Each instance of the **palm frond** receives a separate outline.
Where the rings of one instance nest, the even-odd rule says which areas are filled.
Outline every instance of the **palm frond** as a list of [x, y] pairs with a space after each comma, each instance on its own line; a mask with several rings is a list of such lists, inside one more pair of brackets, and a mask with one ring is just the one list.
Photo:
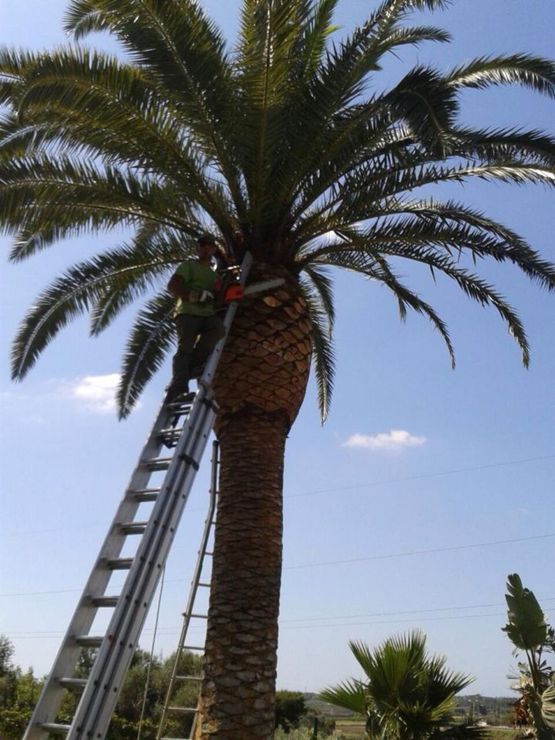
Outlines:
[[362, 682], [353, 679], [341, 683], [334, 687], [328, 687], [319, 693], [319, 697], [324, 701], [342, 707], [358, 714], [363, 714], [366, 712], [367, 702], [366, 689]]
[[[455, 366], [455, 356], [453, 347], [446, 324], [431, 306], [401, 283], [389, 266], [386, 260], [377, 255], [363, 255], [355, 250], [348, 251], [348, 248], [327, 255], [321, 262], [328, 265], [334, 265], [355, 272], [382, 283], [390, 289], [397, 302], [401, 321], [406, 318], [408, 308], [427, 317], [438, 331], [442, 337], [450, 355], [452, 368]], [[514, 323], [519, 336], [518, 340], [523, 348], [523, 357], [528, 360], [528, 346], [520, 323], [517, 318], [511, 315], [511, 319]]]
[[379, 42], [385, 38], [398, 28], [399, 23], [404, 20], [412, 12], [416, 10], [433, 10], [445, 8], [449, 4], [451, 0], [384, 0], [369, 17], [366, 22], [364, 27], [367, 33], [374, 39]]
[[133, 291], [134, 296], [140, 295], [149, 286], [150, 280], [157, 271], [164, 269], [165, 264], [151, 258], [147, 265], [128, 250], [126, 255], [123, 250], [115, 250], [74, 266], [66, 273], [54, 281], [37, 299], [31, 310], [26, 316], [18, 332], [12, 348], [12, 378], [20, 380], [27, 374], [42, 352], [63, 327], [78, 315], [91, 310], [95, 302], [102, 299], [105, 290], [119, 280], [124, 279]]
[[333, 315], [333, 307], [327, 279], [315, 268], [306, 272], [310, 279], [301, 279], [299, 284], [305, 298], [312, 327], [312, 343], [314, 358], [314, 370], [318, 393], [319, 406], [322, 423], [326, 420], [328, 413], [333, 391], [335, 371], [335, 359], [332, 341]]
[[237, 83], [241, 105], [241, 125], [243, 130], [239, 155], [249, 197], [255, 242], [265, 238], [264, 229], [274, 216], [278, 199], [272, 196], [282, 175], [280, 170], [287, 166], [288, 130], [291, 125], [291, 107], [302, 79], [299, 71], [302, 55], [298, 48], [312, 16], [312, 4], [303, 0], [275, 0], [271, 3], [256, 1], [243, 4], [241, 19], [241, 37], [235, 63]]
[[458, 111], [458, 103], [455, 91], [445, 84], [440, 74], [431, 68], [419, 67], [414, 69], [400, 81], [400, 83], [385, 96], [384, 102], [393, 108], [397, 117], [406, 121], [410, 128], [415, 139], [421, 142], [438, 156], [443, 156], [446, 151], [448, 142]]
[[31, 52], [20, 50], [14, 50], [7, 48], [0, 48], [0, 105], [7, 104], [12, 104], [17, 97], [18, 90], [28, 68], [35, 64], [41, 55], [35, 52]]
[[[432, 201], [390, 202], [382, 213], [374, 213], [376, 223], [364, 230], [341, 229], [341, 233], [348, 233], [348, 239], [352, 239], [363, 251], [368, 250], [403, 256], [405, 249], [422, 248], [422, 257], [427, 254], [426, 247], [438, 246], [447, 255], [467, 253], [472, 259], [489, 257], [500, 263], [508, 262], [517, 266], [531, 279], [547, 290], [555, 290], [555, 267], [527, 244], [524, 239], [507, 227], [485, 216], [478, 211], [450, 201], [442, 205]], [[301, 260], [301, 265], [308, 264], [329, 252], [344, 246], [344, 239], [310, 250], [305, 250]], [[389, 218], [394, 214], [414, 214], [403, 218]]]
[[508, 159], [475, 164], [469, 163], [447, 165], [422, 162], [420, 157], [415, 157], [416, 163], [409, 164], [410, 156], [407, 161], [392, 167], [388, 164], [381, 166], [363, 166], [346, 176], [343, 181], [332, 188], [331, 195], [320, 208], [321, 211], [333, 209], [339, 203], [344, 214], [352, 221], [360, 221], [366, 219], [369, 211], [382, 201], [430, 184], [445, 182], [455, 182], [464, 183], [467, 179], [478, 178], [488, 181], [499, 181], [518, 184], [544, 184], [551, 187], [555, 186], [555, 171], [552, 167], [534, 162]]
[[393, 52], [398, 46], [413, 45], [418, 45], [424, 42], [446, 43], [452, 40], [451, 35], [442, 29], [434, 26], [412, 26], [407, 28], [400, 28], [390, 33], [380, 44], [380, 53], [382, 56], [386, 52]]
[[10, 258], [18, 262], [63, 237], [123, 224], [133, 226], [145, 221], [195, 234], [195, 228], [191, 226], [193, 215], [190, 204], [185, 200], [179, 204], [179, 212], [172, 200], [168, 200], [166, 188], [160, 186], [155, 179], [143, 177], [108, 166], [102, 167], [62, 155], [55, 157], [43, 153], [6, 162], [0, 162], [0, 225], [11, 234], [17, 230], [18, 236]]
[[302, 37], [299, 41], [295, 50], [295, 54], [300, 60], [297, 66], [297, 72], [302, 79], [308, 80], [316, 73], [326, 48], [326, 43], [330, 36], [338, 27], [332, 24], [334, 11], [340, 0], [319, 0], [312, 15], [303, 30]]
[[492, 130], [457, 129], [455, 136], [460, 137], [459, 141], [453, 144], [453, 153], [465, 158], [476, 158], [482, 161], [522, 160], [531, 162], [535, 161], [547, 166], [555, 167], [555, 139], [544, 132], [537, 130], [508, 129]]
[[122, 375], [117, 394], [117, 399], [120, 418], [125, 418], [132, 410], [144, 388], [152, 376], [161, 366], [172, 344], [175, 335], [173, 323], [171, 319], [175, 304], [175, 299], [168, 292], [164, 292], [151, 299], [139, 313], [128, 340], [123, 361]]
[[[471, 255], [492, 256], [499, 261], [513, 261], [534, 279], [539, 280], [543, 287], [555, 288], [555, 271], [553, 266], [543, 260], [525, 245], [508, 245], [503, 241], [486, 236], [478, 229], [452, 227], [448, 225], [411, 222], [395, 222], [389, 225], [381, 226], [361, 232], [346, 229], [341, 240], [313, 252], [311, 256], [304, 258], [322, 264], [334, 264], [359, 271], [381, 281], [391, 289], [398, 299], [402, 319], [406, 314], [406, 305], [426, 314], [442, 334], [449, 348], [453, 363], [454, 358], [446, 327], [430, 306], [424, 303], [420, 309], [411, 304], [411, 300], [420, 300], [400, 284], [381, 258], [387, 256], [409, 259], [421, 264], [427, 264], [433, 271], [437, 271], [454, 280], [467, 296], [483, 306], [494, 306], [521, 350], [523, 365], [528, 366], [530, 357], [528, 340], [522, 323], [515, 311], [493, 287], [480, 278], [457, 265], [448, 255], [463, 249], [466, 242]], [[433, 243], [437, 243], [441, 251], [434, 250]], [[422, 239], [422, 229], [427, 232], [427, 236]], [[410, 223], [409, 232], [403, 231]]]
[[108, 31], [110, 27], [108, 18], [105, 12], [92, 0], [71, 0], [66, 12], [64, 25], [66, 33], [73, 33], [76, 39], [79, 40], [88, 34], [94, 32]]
[[323, 307], [329, 319], [330, 328], [332, 331], [335, 318], [335, 311], [333, 297], [333, 286], [331, 278], [324, 269], [309, 265], [305, 269], [306, 273], [310, 278], [319, 295]]
[[187, 116], [188, 125], [212, 162], [226, 180], [236, 208], [244, 214], [244, 201], [240, 184], [240, 174], [235, 163], [233, 127], [237, 104], [231, 79], [231, 66], [226, 54], [224, 37], [195, 0], [159, 3], [145, 0], [75, 0], [70, 7], [66, 24], [67, 29], [81, 35], [92, 30], [108, 30], [118, 38], [132, 59], [142, 68], [155, 78], [157, 86], [169, 93]]
[[124, 243], [117, 249], [102, 255], [102, 260], [96, 258], [95, 265], [100, 275], [104, 274], [106, 278], [99, 293], [95, 297], [90, 313], [90, 334], [96, 336], [106, 329], [125, 307], [138, 298], [143, 296], [146, 289], [155, 285], [163, 275], [167, 273], [186, 257], [194, 254], [194, 243], [191, 239], [187, 249], [183, 239], [147, 223], [133, 238], [129, 244]]
[[[62, 151], [66, 154], [98, 160], [115, 167], [142, 169], [152, 175], [168, 178], [200, 204], [224, 230], [226, 224], [235, 214], [235, 204], [231, 202], [230, 193], [206, 175], [210, 163], [202, 146], [192, 141], [187, 129], [188, 122], [183, 113], [137, 68], [123, 64], [113, 58], [83, 49], [74, 50], [61, 49], [51, 55], [43, 55], [27, 71], [17, 99], [18, 117], [22, 131], [21, 138], [37, 151], [41, 149], [50, 153]], [[18, 135], [16, 130], [7, 132], [12, 140]]]
[[480, 57], [454, 69], [445, 77], [446, 83], [452, 87], [461, 87], [484, 88], [494, 85], [508, 84], [512, 85], [518, 84], [555, 98], [555, 65], [552, 61], [526, 54], [516, 54], [502, 57]]

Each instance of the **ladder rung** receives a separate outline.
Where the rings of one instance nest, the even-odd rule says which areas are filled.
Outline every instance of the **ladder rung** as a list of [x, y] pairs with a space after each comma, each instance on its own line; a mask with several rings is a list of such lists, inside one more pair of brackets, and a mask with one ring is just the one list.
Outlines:
[[176, 675], [175, 678], [177, 680], [186, 681], [191, 680], [198, 681], [202, 681], [204, 677], [200, 676], [188, 675]]
[[119, 527], [122, 532], [129, 535], [136, 535], [144, 533], [148, 522], [127, 522], [119, 524]]
[[106, 564], [109, 569], [114, 570], [126, 570], [130, 569], [133, 562], [133, 558], [117, 558], [113, 559], [107, 560]]
[[86, 647], [97, 648], [102, 644], [103, 638], [98, 636], [93, 636], [83, 635], [75, 637], [75, 642], [82, 647]]
[[171, 711], [185, 713], [196, 713], [197, 711], [197, 707], [191, 708], [193, 707], [191, 707], [190, 707], [168, 706], [168, 710]]
[[162, 437], [172, 437], [178, 438], [183, 430], [183, 427], [167, 427], [160, 430], [158, 434]]
[[92, 605], [98, 607], [116, 607], [119, 597], [115, 596], [101, 596], [99, 597], [92, 597], [91, 600]]
[[40, 726], [45, 730], [57, 734], [64, 733], [68, 733], [70, 729], [70, 725], [61, 724], [57, 723], [44, 723]]
[[200, 647], [198, 646], [184, 645], [183, 648], [183, 650], [189, 650], [204, 651], [205, 649], [204, 645]]
[[196, 397], [192, 397], [189, 401], [186, 402], [182, 400], [175, 400], [168, 403], [166, 405], [167, 408], [172, 410], [187, 409], [187, 410], [191, 408]]
[[129, 492], [129, 496], [139, 502], [149, 502], [154, 501], [157, 499], [159, 492], [159, 488], [149, 488], [143, 489], [133, 490]]
[[203, 587], [210, 588], [210, 585], [212, 584], [205, 582], [199, 582], [198, 585], [199, 587]]
[[151, 458], [143, 461], [145, 466], [151, 471], [162, 471], [168, 469], [173, 457], [158, 457], [156, 458]]
[[81, 689], [85, 687], [87, 683], [87, 679], [81, 678], [66, 677], [58, 679], [59, 684], [65, 688], [72, 689]]
[[191, 613], [190, 616], [187, 612], [183, 612], [181, 616], [186, 617], [188, 616], [192, 619], [207, 619], [209, 615], [205, 614], [201, 614]]

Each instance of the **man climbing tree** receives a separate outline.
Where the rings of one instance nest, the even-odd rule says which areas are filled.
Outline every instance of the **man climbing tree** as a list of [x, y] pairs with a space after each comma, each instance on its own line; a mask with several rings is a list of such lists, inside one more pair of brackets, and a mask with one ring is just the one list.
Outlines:
[[173, 373], [167, 397], [170, 401], [180, 397], [184, 400], [189, 400], [194, 394], [189, 392], [189, 381], [191, 377], [198, 377], [210, 353], [224, 333], [223, 322], [216, 312], [216, 293], [222, 289], [222, 280], [213, 268], [212, 262], [218, 248], [212, 236], [201, 236], [197, 242], [197, 260], [188, 259], [181, 264], [168, 283], [168, 291], [178, 299], [174, 317], [178, 346], [177, 351], [173, 359]]
[[464, 203], [429, 196], [431, 184], [476, 180], [555, 184], [555, 143], [538, 130], [478, 128], [466, 123], [460, 111], [466, 89], [516, 84], [555, 98], [555, 65], [529, 53], [482, 57], [445, 71], [420, 64], [391, 87], [379, 77], [387, 55], [426, 41], [447, 42], [451, 37], [436, 26], [407, 24], [412, 11], [447, 7], [447, 0], [388, 0], [369, 2], [369, 18], [350, 34], [332, 24], [338, 0], [243, 0], [238, 43], [231, 54], [221, 33], [195, 0], [70, 0], [65, 29], [76, 41], [93, 32], [109, 32], [127, 52], [121, 59], [79, 46], [38, 53], [0, 52], [1, 99], [9, 108], [0, 122], [0, 217], [4, 228], [16, 237], [11, 259], [22, 260], [65, 237], [123, 226], [134, 229], [131, 240], [72, 267], [41, 294], [24, 320], [13, 347], [12, 377], [22, 379], [59, 330], [82, 312], [91, 312], [91, 333], [100, 334], [134, 299], [145, 297], [124, 354], [118, 400], [122, 418], [131, 411], [148, 381], [174, 347], [174, 297], [166, 289], [167, 279], [207, 226], [232, 249], [239, 262], [247, 250], [254, 258], [249, 280], [284, 279], [281, 289], [243, 301], [232, 327], [214, 384], [219, 411], [215, 429], [221, 445], [221, 478], [199, 732], [204, 739], [259, 740], [273, 736], [282, 545], [282, 488], [285, 441], [302, 403], [311, 365], [315, 372], [322, 417], [328, 412], [334, 377], [332, 273], [347, 270], [364, 278], [369, 291], [383, 285], [395, 296], [402, 318], [410, 308], [430, 320], [454, 356], [448, 329], [434, 308], [396, 273], [400, 262], [418, 263], [454, 282], [469, 298], [496, 310], [520, 348], [524, 365], [530, 360], [527, 337], [517, 313], [494, 286], [476, 272], [487, 263], [510, 263], [543, 289], [555, 289], [555, 268], [512, 229]]

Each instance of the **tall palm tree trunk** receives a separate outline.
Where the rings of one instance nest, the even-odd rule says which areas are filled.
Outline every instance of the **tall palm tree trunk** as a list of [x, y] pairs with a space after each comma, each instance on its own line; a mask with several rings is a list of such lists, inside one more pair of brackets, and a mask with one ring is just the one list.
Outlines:
[[259, 740], [273, 737], [278, 622], [282, 556], [282, 488], [285, 439], [304, 397], [311, 356], [310, 323], [305, 303], [297, 285], [283, 270], [257, 266], [252, 277], [256, 280], [282, 275], [287, 284], [275, 292], [252, 301], [246, 311], [239, 311], [230, 335], [215, 384], [216, 395], [220, 408], [216, 428], [221, 448], [221, 474], [204, 670], [197, 738], [228, 740]]
[[212, 585], [204, 667], [205, 677], [202, 693], [202, 738], [224, 738], [242, 740], [271, 737], [274, 729], [274, 696], [276, 675], [279, 601], [282, 555], [282, 487], [284, 447], [288, 427], [284, 416], [253, 411], [237, 415], [224, 429], [220, 437], [222, 461], [221, 468], [221, 486], [213, 563]]

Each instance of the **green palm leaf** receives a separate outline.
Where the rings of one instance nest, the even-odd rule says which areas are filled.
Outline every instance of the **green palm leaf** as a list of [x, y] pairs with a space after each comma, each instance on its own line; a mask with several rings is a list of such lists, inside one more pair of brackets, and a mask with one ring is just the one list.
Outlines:
[[491, 85], [510, 84], [519, 84], [551, 97], [555, 97], [555, 65], [551, 62], [541, 58], [523, 54], [517, 54], [504, 57], [481, 57], [458, 67], [446, 76], [446, 82], [453, 87], [466, 87], [483, 88]]
[[151, 299], [139, 313], [127, 344], [123, 362], [121, 381], [117, 392], [117, 396], [120, 418], [125, 418], [130, 412], [137, 401], [144, 387], [162, 364], [172, 344], [175, 332], [171, 318], [174, 310], [174, 300], [172, 296], [165, 292]]
[[513, 574], [508, 576], [506, 599], [508, 607], [508, 623], [503, 629], [508, 635], [516, 648], [524, 650], [533, 650], [546, 642], [547, 634], [547, 627], [544, 614], [532, 591], [524, 587], [518, 574]]
[[[14, 342], [12, 353], [12, 377], [19, 380], [24, 377], [54, 336], [74, 318], [81, 313], [92, 311], [93, 323], [91, 333], [97, 334], [120, 309], [149, 289], [154, 277], [168, 270], [169, 255], [165, 257], [157, 250], [137, 252], [136, 244], [130, 247], [114, 250], [77, 265], [56, 280], [38, 297], [33, 307], [24, 320]], [[112, 304], [109, 308], [105, 304], [108, 295], [112, 297]]]
[[309, 280], [301, 279], [300, 284], [304, 297], [307, 303], [309, 315], [312, 323], [312, 344], [314, 360], [314, 372], [317, 384], [319, 408], [322, 421], [326, 420], [328, 413], [333, 391], [335, 371], [335, 357], [332, 342], [332, 335], [334, 312], [329, 280], [322, 272], [314, 268], [308, 268], [307, 273]]

